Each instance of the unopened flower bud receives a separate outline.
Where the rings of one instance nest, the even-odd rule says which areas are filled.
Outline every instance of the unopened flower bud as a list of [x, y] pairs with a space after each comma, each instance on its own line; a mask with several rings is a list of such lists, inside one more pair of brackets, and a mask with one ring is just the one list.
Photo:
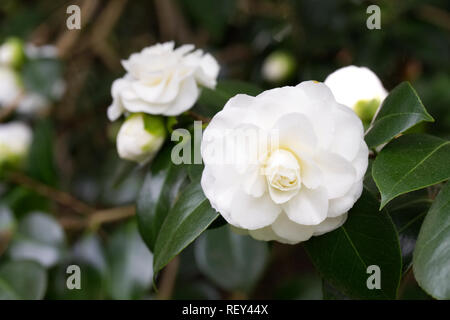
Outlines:
[[117, 149], [120, 157], [129, 160], [144, 164], [151, 160], [156, 154], [164, 143], [166, 135], [166, 130], [163, 118], [158, 116], [153, 116], [141, 113], [133, 114], [122, 124], [117, 137]]

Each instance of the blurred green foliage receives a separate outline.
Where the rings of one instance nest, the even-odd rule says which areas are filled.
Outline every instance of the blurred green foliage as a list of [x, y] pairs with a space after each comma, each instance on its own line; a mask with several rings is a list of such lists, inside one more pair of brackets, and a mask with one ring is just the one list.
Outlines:
[[[53, 75], [63, 71], [67, 91], [44, 120], [15, 115], [33, 124], [35, 132], [26, 173], [33, 179], [48, 186], [58, 188], [95, 208], [107, 208], [133, 204], [144, 179], [145, 170], [117, 158], [114, 141], [115, 126], [107, 121], [106, 110], [111, 101], [110, 87], [113, 80], [124, 73], [119, 60], [156, 42], [175, 40], [177, 44], [193, 43], [215, 55], [221, 65], [221, 77], [252, 82], [244, 91], [257, 92], [272, 86], [261, 74], [262, 64], [270, 54], [281, 49], [296, 58], [295, 71], [282, 85], [294, 85], [301, 81], [312, 79], [323, 81], [327, 75], [340, 67], [351, 64], [369, 67], [379, 76], [388, 91], [404, 80], [410, 81], [436, 122], [417, 129], [445, 138], [450, 139], [450, 3], [446, 0], [400, 0], [396, 1], [330, 0], [317, 1], [313, 0], [136, 0], [125, 2], [104, 0], [92, 1], [91, 12], [82, 11], [82, 31], [68, 31], [65, 24], [67, 6], [74, 1], [56, 0], [2, 0], [0, 4], [0, 42], [12, 36], [37, 44], [56, 44], [60, 49], [72, 41], [59, 62], [45, 60], [38, 64], [24, 66], [25, 86], [50, 96]], [[9, 209], [0, 209], [0, 292], [8, 292], [0, 298], [102, 299], [153, 298], [155, 294], [151, 288], [151, 258], [131, 217], [125, 225], [122, 221], [100, 226], [70, 224], [73, 208], [50, 200], [41, 193], [13, 182], [0, 182], [0, 203]], [[278, 245], [267, 247], [244, 236], [229, 236], [225, 227], [209, 231], [181, 254], [178, 275], [173, 294], [173, 298], [231, 298], [244, 291], [245, 297], [319, 299], [340, 296], [325, 283], [322, 287], [301, 247], [294, 248]], [[240, 259], [246, 252], [233, 253], [227, 241], [243, 242], [254, 257], [253, 275], [241, 279], [211, 281], [211, 275], [226, 271], [226, 276], [231, 277], [243, 269]], [[219, 88], [224, 92], [222, 101], [214, 101], [205, 90], [195, 110], [211, 117], [211, 105], [223, 104], [229, 97], [233, 83], [219, 81]], [[83, 267], [82, 291], [65, 289], [66, 267], [72, 263]], [[381, 30], [367, 30], [366, 25], [366, 7], [374, 3], [381, 7]], [[404, 290], [405, 297], [428, 298], [411, 280]], [[207, 245], [210, 238], [223, 242], [222, 252], [212, 252]], [[29, 253], [30, 242], [51, 257], [43, 262], [44, 255], [36, 255], [36, 247]], [[209, 254], [218, 264], [205, 265], [204, 260]], [[51, 237], [51, 229], [56, 234], [63, 233], [58, 221], [65, 228], [65, 235]], [[29, 219], [42, 219], [46, 221], [28, 226]], [[221, 269], [222, 261], [227, 263], [226, 270]], [[75, 1], [86, 8], [86, 1]], [[25, 280], [18, 280], [18, 272]], [[4, 213], [10, 209], [13, 214]]]

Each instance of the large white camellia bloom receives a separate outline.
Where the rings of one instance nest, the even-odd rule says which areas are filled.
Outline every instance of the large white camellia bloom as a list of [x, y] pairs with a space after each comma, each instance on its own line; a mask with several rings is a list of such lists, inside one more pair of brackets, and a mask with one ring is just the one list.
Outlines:
[[0, 125], [0, 164], [3, 164], [5, 162], [20, 162], [24, 158], [28, 151], [31, 143], [32, 137], [32, 132], [30, 128], [25, 124], [21, 122], [16, 121]]
[[122, 125], [117, 136], [117, 149], [120, 157], [132, 161], [144, 164], [152, 159], [164, 143], [166, 133], [163, 119], [159, 117], [147, 115], [140, 113], [131, 115]]
[[322, 83], [307, 81], [295, 87], [284, 87], [266, 91], [256, 97], [240, 94], [229, 100], [222, 111], [215, 115], [203, 134], [201, 152], [205, 166], [202, 176], [201, 185], [212, 206], [234, 227], [245, 230], [253, 237], [260, 240], [273, 240], [292, 244], [307, 240], [314, 235], [320, 235], [335, 229], [345, 222], [348, 211], [360, 196], [363, 188], [363, 177], [368, 165], [368, 149], [363, 137], [363, 123], [352, 110], [336, 102], [329, 88]]
[[326, 78], [324, 82], [331, 90], [337, 101], [338, 102], [351, 108], [364, 120], [369, 121], [388, 94], [382, 83], [375, 73], [366, 67], [359, 67], [351, 65], [346, 67], [341, 68], [332, 73]]
[[114, 100], [108, 111], [108, 116], [111, 121], [115, 120], [125, 112], [141, 112], [149, 114], [159, 114], [169, 116], [175, 116], [189, 109], [195, 104], [200, 92], [199, 85], [211, 88], [215, 87], [219, 70], [219, 66], [215, 59], [209, 54], [204, 54], [202, 50], [194, 50], [194, 45], [183, 45], [175, 50], [173, 41], [144, 48], [141, 52], [132, 54], [129, 59], [121, 62], [127, 72], [125, 76], [114, 81], [111, 91]]

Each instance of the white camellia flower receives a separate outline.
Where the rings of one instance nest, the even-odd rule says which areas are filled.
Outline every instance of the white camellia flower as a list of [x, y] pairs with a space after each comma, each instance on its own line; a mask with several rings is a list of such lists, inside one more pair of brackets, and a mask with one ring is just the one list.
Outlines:
[[173, 42], [161, 43], [144, 49], [139, 53], [132, 54], [129, 59], [121, 62], [127, 72], [125, 76], [114, 81], [111, 91], [114, 103], [108, 108], [108, 116], [111, 121], [117, 120], [123, 112], [141, 112], [149, 114], [159, 114], [169, 116], [175, 116], [191, 108], [196, 102], [200, 92], [199, 85], [211, 88], [215, 87], [219, 70], [219, 66], [215, 59], [209, 54], [204, 54], [202, 50], [194, 50], [194, 45], [183, 45], [175, 50]]
[[0, 108], [10, 106], [20, 94], [22, 91], [22, 89], [19, 78], [14, 70], [8, 67], [4, 67], [0, 66]]
[[229, 100], [222, 111], [216, 114], [204, 132], [201, 147], [201, 152], [205, 166], [202, 176], [201, 185], [212, 206], [233, 226], [248, 232], [254, 238], [267, 241], [272, 240], [292, 244], [307, 240], [314, 235], [320, 235], [335, 229], [346, 221], [347, 212], [361, 195], [363, 184], [363, 177], [368, 165], [368, 148], [363, 138], [363, 124], [352, 110], [336, 102], [329, 88], [322, 83], [307, 81], [295, 87], [284, 87], [266, 91], [256, 97], [240, 94]]
[[388, 94], [386, 90], [377, 75], [369, 69], [365, 67], [348, 66], [339, 69], [329, 75], [324, 82], [330, 89], [338, 102], [351, 108], [358, 114], [363, 121], [370, 121], [373, 116], [381, 104]]
[[15, 121], [16, 122], [12, 122], [4, 124], [0, 124], [0, 164], [7, 162], [14, 163], [22, 161], [26, 155], [29, 149], [31, 143], [32, 137], [32, 132], [30, 128], [24, 123]]
[[129, 160], [144, 164], [153, 158], [164, 143], [166, 132], [163, 119], [160, 117], [147, 115], [140, 113], [131, 115], [122, 125], [117, 136], [117, 149], [120, 157]]

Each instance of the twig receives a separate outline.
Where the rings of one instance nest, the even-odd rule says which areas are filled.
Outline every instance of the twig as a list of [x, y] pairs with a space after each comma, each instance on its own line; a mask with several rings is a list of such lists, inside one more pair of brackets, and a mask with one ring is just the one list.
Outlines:
[[[71, 53], [71, 49], [73, 48], [81, 34], [81, 30], [70, 30], [66, 29], [60, 36], [57, 40], [56, 43], [60, 57], [66, 58]], [[81, 26], [82, 28], [88, 23], [93, 16], [100, 2], [101, 1], [95, 0], [84, 0], [81, 6], [81, 15], [82, 13]]]
[[189, 114], [187, 115], [189, 115], [195, 119], [207, 123], [211, 121], [211, 118], [206, 117], [196, 113], [190, 110], [186, 112]]
[[417, 12], [420, 17], [430, 23], [443, 28], [447, 30], [450, 30], [450, 14], [444, 10], [430, 5], [422, 5]]
[[19, 172], [10, 172], [7, 177], [11, 182], [18, 184], [35, 192], [40, 195], [48, 198], [60, 204], [72, 208], [76, 212], [83, 215], [91, 213], [96, 210], [93, 208], [69, 194], [51, 187], [33, 179]]
[[87, 223], [88, 227], [93, 228], [102, 224], [105, 223], [115, 222], [124, 219], [134, 216], [136, 212], [136, 208], [133, 204], [132, 206], [128, 206], [109, 209], [101, 210], [94, 212], [88, 219]]
[[136, 212], [135, 206], [127, 206], [123, 207], [100, 210], [94, 212], [90, 215], [84, 218], [68, 216], [63, 217], [59, 218], [59, 222], [61, 226], [66, 229], [71, 230], [82, 230], [86, 228], [93, 229], [98, 227], [105, 223], [110, 223], [115, 222], [134, 216]]
[[24, 92], [20, 92], [11, 103], [0, 111], [0, 123], [7, 119], [19, 106], [24, 96]]
[[162, 276], [157, 296], [157, 300], [167, 300], [171, 298], [176, 280], [176, 278], [179, 266], [179, 258], [177, 255], [166, 267]]
[[108, 43], [106, 39], [116, 24], [127, 4], [127, 0], [115, 0], [109, 2], [107, 7], [105, 8], [97, 19], [93, 29], [89, 44], [91, 45], [93, 50], [103, 61], [107, 67], [114, 71], [120, 68], [120, 59], [113, 49]]

